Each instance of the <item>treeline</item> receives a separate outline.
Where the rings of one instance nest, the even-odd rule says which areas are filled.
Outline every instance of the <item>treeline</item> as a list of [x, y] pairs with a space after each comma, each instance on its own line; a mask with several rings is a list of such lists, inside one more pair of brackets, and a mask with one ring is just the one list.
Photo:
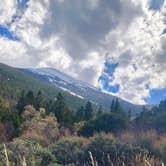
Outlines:
[[161, 132], [166, 132], [166, 120], [165, 122], [166, 114], [166, 101], [161, 102], [158, 107], [155, 107], [150, 110], [143, 109], [142, 113], [133, 120], [129, 119], [131, 118], [130, 111], [127, 113], [124, 112], [119, 102], [118, 98], [113, 99], [110, 105], [110, 112], [105, 112], [102, 110], [102, 106], [98, 106], [98, 110], [94, 110], [91, 102], [89, 100], [84, 106], [80, 106], [80, 108], [76, 111], [71, 110], [66, 103], [65, 99], [60, 92], [54, 99], [46, 99], [40, 90], [36, 94], [32, 91], [22, 91], [17, 104], [14, 109], [7, 109], [0, 105], [0, 121], [2, 124], [11, 123], [12, 127], [15, 134], [9, 134], [14, 136], [19, 134], [19, 128], [22, 121], [21, 114], [23, 113], [25, 105], [32, 105], [38, 112], [40, 108], [45, 108], [47, 116], [48, 114], [53, 113], [57, 119], [57, 120], [60, 125], [73, 130], [72, 127], [76, 124], [80, 124], [77, 130], [77, 134], [88, 137], [93, 135], [95, 133], [103, 132], [110, 133], [108, 132], [116, 133], [120, 132], [126, 129], [132, 128], [132, 129], [136, 128], [138, 130], [147, 130], [154, 129]]
[[141, 129], [147, 131], [145, 130], [150, 130], [154, 129], [159, 132], [161, 133], [165, 133], [166, 131], [166, 100], [164, 100], [160, 102], [159, 106], [154, 107], [150, 110], [148, 110], [145, 108], [143, 108], [143, 110], [139, 116], [134, 120], [134, 124], [133, 125], [137, 126], [138, 129]]
[[[52, 166], [48, 164], [58, 164], [65, 165], [69, 164], [82, 165], [82, 163], [88, 165], [92, 165], [92, 158], [100, 166], [113, 164], [118, 166], [123, 164], [128, 165], [136, 165], [140, 166], [145, 164], [144, 160], [149, 162], [153, 165], [157, 165], [163, 161], [166, 161], [165, 155], [166, 149], [166, 141], [165, 137], [166, 127], [166, 100], [161, 102], [158, 106], [148, 110], [144, 107], [141, 114], [136, 117], [135, 119], [131, 118], [130, 111], [126, 114], [123, 110], [117, 97], [110, 104], [110, 111], [105, 113], [100, 105], [96, 110], [90, 101], [76, 110], [70, 109], [66, 103], [64, 96], [60, 92], [55, 98], [51, 99], [45, 98], [41, 90], [36, 93], [32, 91], [22, 91], [18, 101], [15, 107], [10, 109], [0, 106], [0, 143], [8, 142], [7, 147], [10, 152], [9, 157], [10, 160], [16, 163], [20, 162], [18, 158], [21, 156], [26, 158], [26, 162], [30, 165], [34, 163], [37, 165]], [[4, 158], [3, 149], [0, 144], [0, 160]], [[12, 139], [17, 137], [19, 139]]]
[[67, 105], [63, 96], [60, 92], [55, 99], [49, 100], [44, 99], [44, 98], [41, 91], [40, 91], [35, 95], [32, 90], [25, 93], [25, 91], [23, 91], [19, 99], [17, 106], [18, 111], [20, 115], [21, 115], [24, 110], [25, 105], [31, 105], [37, 110], [42, 107], [46, 109], [46, 113], [49, 114], [49, 113], [53, 113], [57, 119], [58, 123], [63, 126], [66, 127], [70, 128], [72, 126], [76, 123], [84, 122], [80, 129], [78, 130], [79, 135], [88, 136], [88, 137], [93, 135], [94, 133], [99, 132], [117, 132], [122, 130], [126, 128], [129, 122], [129, 118], [128, 116], [123, 110], [120, 105], [118, 98], [114, 99], [110, 105], [110, 112], [104, 113], [101, 106], [97, 109], [99, 110], [94, 110], [91, 102], [89, 101], [84, 105], [86, 106], [80, 106], [80, 108], [76, 111], [71, 110]]

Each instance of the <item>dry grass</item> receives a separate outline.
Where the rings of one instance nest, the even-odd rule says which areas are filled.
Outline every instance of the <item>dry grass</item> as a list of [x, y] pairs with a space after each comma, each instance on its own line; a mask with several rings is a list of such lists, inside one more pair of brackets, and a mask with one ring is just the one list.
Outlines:
[[4, 143], [4, 152], [6, 159], [6, 166], [10, 166], [9, 163], [8, 155], [6, 145]]
[[[142, 157], [141, 155], [136, 155], [134, 159], [128, 163], [123, 162], [119, 161], [121, 160], [117, 158], [114, 162], [112, 161], [111, 160], [109, 156], [110, 156], [108, 153], [107, 157], [108, 156], [107, 158], [108, 162], [108, 166], [165, 166], [163, 162], [158, 159], [154, 158], [155, 157], [150, 157], [146, 156]], [[97, 166], [99, 165], [97, 161], [93, 158], [93, 154], [90, 152], [89, 151], [90, 162], [92, 166]]]

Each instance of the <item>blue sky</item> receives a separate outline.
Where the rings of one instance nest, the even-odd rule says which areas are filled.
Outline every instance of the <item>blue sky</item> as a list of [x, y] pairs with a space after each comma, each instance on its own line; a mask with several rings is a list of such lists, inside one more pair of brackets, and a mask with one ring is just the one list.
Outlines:
[[[101, 81], [105, 90], [110, 92], [114, 94], [118, 93], [119, 89], [120, 89], [120, 85], [119, 84], [113, 85], [109, 85], [109, 82], [112, 82], [114, 78], [114, 73], [116, 69], [118, 66], [118, 64], [111, 64], [107, 62], [105, 62], [105, 67], [103, 72], [106, 73], [102, 75], [99, 79], [99, 81]], [[149, 97], [145, 98], [144, 99], [147, 104], [156, 104], [154, 105], [161, 103], [159, 102], [166, 99], [166, 88], [162, 88], [160, 89], [150, 89], [150, 93]], [[107, 76], [105, 75], [107, 72]], [[147, 84], [147, 88], [149, 88], [148, 86]]]
[[151, 4], [150, 2], [150, 9], [152, 9], [156, 10], [160, 9], [164, 2], [164, 0], [150, 0]]
[[[120, 85], [118, 84], [117, 84], [110, 86], [109, 82], [112, 82], [114, 78], [114, 73], [116, 69], [118, 66], [118, 64], [116, 64], [105, 62], [104, 73], [99, 79], [99, 81], [101, 81], [103, 85], [103, 88], [108, 91], [114, 94], [118, 93], [120, 89]], [[161, 101], [166, 99], [166, 88], [158, 88], [154, 89], [149, 89], [149, 96], [143, 99], [147, 104], [159, 104], [160, 102]], [[160, 10], [164, 2], [164, 0], [151, 0], [149, 10]], [[134, 63], [133, 67], [136, 72], [137, 68]], [[148, 89], [149, 87], [149, 85], [145, 85], [147, 86]]]
[[0, 27], [0, 36], [6, 37], [7, 38], [11, 40], [19, 40], [19, 38], [13, 33], [9, 31], [7, 27], [1, 26]]
[[8, 38], [10, 40], [18, 41], [19, 39], [14, 33], [10, 31], [10, 26], [14, 23], [16, 19], [21, 19], [21, 15], [19, 15], [18, 16], [17, 11], [21, 11], [23, 12], [28, 6], [28, 1], [30, 0], [17, 0], [18, 4], [17, 5], [17, 9], [15, 15], [12, 16], [12, 21], [7, 23], [7, 25], [0, 25], [0, 36]]
[[[166, 43], [166, 38], [162, 33], [166, 31], [166, 26], [164, 22], [165, 12], [164, 4], [165, 0], [156, 0], [138, 1], [138, 5], [131, 0], [124, 1], [118, 0], [106, 0], [102, 1], [86, 0], [59, 1], [45, 0], [36, 1], [30, 0], [17, 0], [17, 5], [15, 5], [16, 0], [7, 0], [12, 3], [4, 3], [0, 17], [0, 49], [3, 50], [0, 54], [0, 62], [6, 63], [13, 66], [22, 67], [53, 67], [77, 78], [99, 87], [103, 90], [117, 95], [122, 98], [137, 104], [141, 104], [145, 102], [151, 104], [157, 104], [166, 97], [166, 81], [165, 71], [166, 65], [166, 51], [165, 47]], [[17, 54], [12, 53], [17, 49]]]
[[159, 104], [160, 102], [161, 101], [166, 99], [166, 88], [161, 88], [163, 89], [154, 89], [150, 91], [150, 96], [144, 100], [146, 101], [146, 102], [150, 104]]

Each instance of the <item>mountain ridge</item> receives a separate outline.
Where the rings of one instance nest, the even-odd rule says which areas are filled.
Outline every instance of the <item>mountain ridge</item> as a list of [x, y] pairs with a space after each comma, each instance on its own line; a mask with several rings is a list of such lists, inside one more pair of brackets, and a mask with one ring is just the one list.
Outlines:
[[[98, 105], [103, 105], [101, 106], [105, 109], [103, 110], [109, 111], [112, 100], [117, 97], [107, 93], [100, 91], [101, 90], [89, 84], [74, 78], [54, 68], [50, 68], [49, 66], [49, 68], [23, 69], [27, 72], [37, 78], [43, 81], [67, 91], [71, 93], [77, 94], [76, 95], [91, 101], [97, 104]], [[124, 100], [124, 99], [119, 98], [120, 101], [126, 112], [127, 111], [132, 111], [132, 114], [135, 115], [141, 110], [143, 106], [141, 105], [136, 105], [134, 104]]]

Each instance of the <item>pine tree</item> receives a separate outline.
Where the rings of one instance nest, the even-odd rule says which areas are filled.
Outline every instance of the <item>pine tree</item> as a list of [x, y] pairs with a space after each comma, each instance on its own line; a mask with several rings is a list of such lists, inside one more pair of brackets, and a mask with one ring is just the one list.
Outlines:
[[103, 112], [102, 106], [100, 105], [97, 112], [97, 116], [100, 116]]
[[24, 109], [25, 103], [26, 105], [25, 100], [25, 91], [23, 90], [22, 89], [21, 94], [20, 96], [16, 107], [19, 113], [19, 115], [21, 115]]
[[111, 105], [111, 112], [115, 112], [115, 100], [113, 98]]
[[35, 99], [33, 91], [29, 90], [31, 91], [28, 91], [25, 97], [25, 105], [34, 105]]
[[128, 119], [131, 120], [131, 108], [128, 112]]
[[75, 118], [77, 122], [82, 121], [85, 119], [85, 114], [84, 113], [85, 111], [83, 106], [81, 106], [77, 111], [75, 115]]
[[54, 110], [55, 106], [55, 101], [53, 100], [47, 100], [45, 106], [47, 115], [48, 114], [55, 111], [52, 110]]
[[61, 93], [58, 93], [57, 97], [55, 98], [57, 99], [55, 103], [55, 109], [54, 107], [53, 111], [59, 123], [60, 122], [63, 120], [63, 112], [65, 109], [65, 103], [64, 98]]
[[67, 127], [70, 127], [73, 123], [74, 119], [73, 121], [73, 114], [71, 110], [67, 107], [65, 107], [63, 111], [62, 122], [63, 125]]
[[122, 112], [122, 109], [119, 102], [118, 98], [114, 99], [113, 98], [111, 105], [111, 112], [115, 113], [119, 113]]
[[35, 106], [36, 110], [39, 110], [43, 105], [43, 99], [42, 92], [40, 91], [38, 91], [37, 96], [35, 98]]
[[116, 98], [115, 103], [115, 112], [120, 112], [121, 110], [120, 104], [118, 98]]
[[85, 120], [87, 120], [87, 121], [91, 119], [93, 116], [93, 110], [92, 105], [90, 101], [88, 101], [85, 107]]

